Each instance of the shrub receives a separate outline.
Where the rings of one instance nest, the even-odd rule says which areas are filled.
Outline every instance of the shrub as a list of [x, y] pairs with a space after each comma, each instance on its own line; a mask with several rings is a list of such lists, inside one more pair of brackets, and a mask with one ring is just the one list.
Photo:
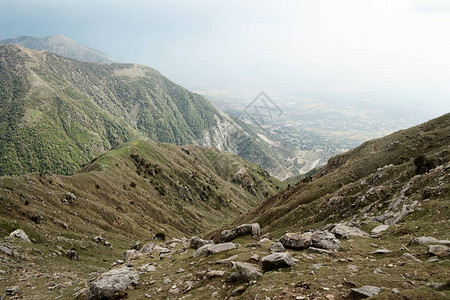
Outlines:
[[414, 159], [414, 163], [416, 167], [415, 171], [417, 175], [418, 174], [423, 174], [434, 168], [435, 168], [435, 162], [431, 159], [427, 157], [424, 155], [420, 155]]

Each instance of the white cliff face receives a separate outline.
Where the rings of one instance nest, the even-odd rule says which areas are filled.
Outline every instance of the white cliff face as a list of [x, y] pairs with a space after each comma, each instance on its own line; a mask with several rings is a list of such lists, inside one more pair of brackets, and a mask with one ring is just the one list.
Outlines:
[[221, 112], [222, 119], [216, 115], [214, 116], [217, 122], [217, 126], [208, 131], [209, 130], [204, 130], [204, 138], [198, 143], [202, 146], [214, 147], [220, 150], [224, 151], [228, 151], [234, 154], [237, 152], [232, 150], [236, 150], [236, 147], [231, 146], [232, 143], [231, 138], [232, 134], [237, 132], [240, 127], [225, 113]]

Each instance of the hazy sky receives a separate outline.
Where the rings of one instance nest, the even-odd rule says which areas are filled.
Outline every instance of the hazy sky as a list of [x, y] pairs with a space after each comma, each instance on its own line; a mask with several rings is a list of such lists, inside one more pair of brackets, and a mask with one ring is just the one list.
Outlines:
[[450, 1], [438, 0], [339, 1], [261, 0], [190, 1], [112, 0], [0, 0], [0, 39], [23, 35], [42, 36], [61, 33], [79, 42], [100, 50], [120, 61], [141, 63], [152, 66], [176, 82], [191, 88], [203, 90], [209, 89], [232, 90], [237, 94], [268, 90], [273, 94], [297, 97], [319, 97], [381, 102], [397, 101], [416, 106], [420, 103], [424, 104], [424, 110], [432, 110], [434, 115], [450, 112]]

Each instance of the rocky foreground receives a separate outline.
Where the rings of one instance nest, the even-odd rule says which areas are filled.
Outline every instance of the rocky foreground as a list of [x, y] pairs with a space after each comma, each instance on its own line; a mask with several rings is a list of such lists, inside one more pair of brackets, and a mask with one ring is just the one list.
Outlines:
[[[157, 242], [153, 240], [138, 242], [113, 263], [110, 270], [100, 274], [96, 273], [90, 274], [88, 279], [57, 283], [62, 274], [54, 274], [54, 285], [46, 285], [49, 298], [104, 299], [144, 299], [198, 299], [206, 296], [215, 299], [327, 299], [360, 299], [376, 296], [402, 299], [419, 293], [421, 289], [432, 290], [435, 299], [446, 299], [449, 295], [448, 269], [450, 254], [450, 241], [427, 236], [415, 238], [407, 241], [400, 238], [392, 239], [392, 226], [380, 225], [367, 232], [348, 224], [331, 224], [320, 230], [301, 233], [287, 233], [276, 240], [261, 238], [259, 224], [245, 224], [230, 230], [223, 231], [216, 243], [196, 237], [175, 239]], [[31, 244], [28, 236], [21, 230], [15, 230], [0, 247], [2, 259], [11, 261], [26, 260], [20, 253], [20, 243]], [[34, 299], [22, 291], [28, 280], [24, 278], [15, 285], [6, 287], [1, 299]], [[72, 260], [78, 260], [78, 254], [65, 251], [63, 255]], [[99, 237], [95, 237], [97, 243], [105, 243]], [[53, 274], [41, 274], [44, 278]], [[8, 271], [1, 270], [4, 277]]]

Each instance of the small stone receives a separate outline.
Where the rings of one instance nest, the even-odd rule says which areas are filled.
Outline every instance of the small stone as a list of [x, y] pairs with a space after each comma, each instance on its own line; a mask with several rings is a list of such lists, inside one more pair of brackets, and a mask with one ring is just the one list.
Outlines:
[[387, 254], [392, 252], [392, 251], [387, 249], [381, 248], [382, 249], [378, 249], [370, 253], [373, 254]]
[[285, 267], [291, 267], [295, 265], [295, 263], [292, 257], [289, 253], [274, 253], [269, 255], [262, 258], [261, 263], [261, 264], [263, 271], [268, 271], [274, 269]]
[[384, 231], [388, 229], [389, 227], [389, 225], [380, 225], [372, 229], [371, 234], [374, 235], [379, 234]]
[[280, 242], [276, 242], [272, 244], [270, 248], [270, 252], [273, 253], [284, 252], [285, 250], [285, 249], [282, 243]]
[[381, 289], [379, 287], [366, 285], [359, 288], [352, 288], [351, 290], [351, 294], [352, 296], [358, 298], [356, 299], [367, 298], [374, 296], [381, 292]]
[[163, 284], [165, 284], [166, 285], [171, 283], [173, 281], [168, 278], [165, 278], [163, 282]]
[[429, 255], [433, 255], [439, 257], [450, 257], [450, 248], [446, 246], [442, 245], [429, 245], [427, 251], [427, 252]]
[[186, 271], [182, 268], [180, 268], [175, 272], [178, 273], [182, 273]]
[[375, 268], [373, 272], [375, 274], [382, 274], [383, 272], [381, 269], [377, 268]]
[[350, 271], [355, 272], [359, 271], [358, 270], [358, 267], [354, 265], [348, 265], [347, 267]]
[[6, 288], [5, 291], [8, 295], [13, 295], [18, 293], [20, 289], [19, 288], [18, 286], [10, 286]]

